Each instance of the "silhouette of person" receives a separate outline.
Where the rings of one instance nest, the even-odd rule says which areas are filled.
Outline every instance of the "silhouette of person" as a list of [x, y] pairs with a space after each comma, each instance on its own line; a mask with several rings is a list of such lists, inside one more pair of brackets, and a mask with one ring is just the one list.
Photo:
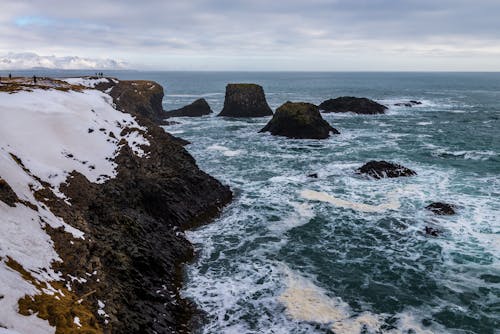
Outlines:
[[36, 84], [37, 83], [37, 79], [35, 75], [34, 74], [33, 79], [34, 84]]
[[12, 76], [10, 72], [9, 74], [9, 80], [13, 79], [12, 78]]

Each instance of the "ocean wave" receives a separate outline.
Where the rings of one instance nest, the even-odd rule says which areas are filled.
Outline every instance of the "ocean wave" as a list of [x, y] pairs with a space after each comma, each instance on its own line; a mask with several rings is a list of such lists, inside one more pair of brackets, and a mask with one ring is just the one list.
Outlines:
[[454, 158], [462, 158], [466, 160], [475, 160], [484, 161], [496, 158], [498, 158], [499, 154], [497, 152], [488, 150], [488, 151], [463, 150], [461, 151], [452, 151], [445, 149], [441, 148], [432, 152], [431, 155], [436, 157], [445, 158], [451, 157]]
[[231, 157], [237, 156], [245, 152], [244, 150], [232, 150], [224, 146], [218, 145], [219, 144], [215, 144], [208, 147], [207, 146], [207, 150], [217, 151], [221, 152], [224, 156]]

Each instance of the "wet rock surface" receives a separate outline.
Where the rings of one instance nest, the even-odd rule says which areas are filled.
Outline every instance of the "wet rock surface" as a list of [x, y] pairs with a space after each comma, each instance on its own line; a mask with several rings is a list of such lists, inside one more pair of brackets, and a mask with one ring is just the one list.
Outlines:
[[456, 206], [452, 204], [441, 202], [434, 202], [425, 207], [427, 208], [426, 209], [432, 212], [437, 215], [452, 215], [456, 214]]
[[370, 161], [355, 171], [359, 174], [362, 174], [370, 176], [376, 179], [387, 178], [391, 178], [411, 176], [416, 175], [416, 172], [410, 169], [398, 164], [385, 161]]
[[262, 86], [254, 84], [228, 84], [226, 87], [225, 100], [223, 109], [218, 116], [235, 117], [259, 117], [272, 116], [273, 113], [266, 100]]
[[411, 101], [405, 102], [396, 103], [393, 105], [397, 106], [412, 107], [416, 105], [421, 105], [422, 103], [422, 102], [414, 100], [409, 100]]
[[317, 106], [309, 103], [297, 102], [287, 102], [278, 108], [272, 118], [264, 128], [258, 132], [270, 132], [272, 135], [298, 139], [324, 139], [329, 137], [331, 133], [338, 134], [339, 132], [335, 129], [326, 121], [322, 117]]
[[[44, 188], [35, 195], [67, 222], [85, 232], [85, 240], [74, 239], [62, 229], [47, 229], [63, 262], [57, 263], [56, 267], [69, 282], [72, 277], [85, 277], [86, 283], [72, 282], [74, 294], [85, 296], [83, 303], [93, 310], [104, 333], [191, 333], [197, 325], [198, 312], [194, 304], [180, 297], [179, 291], [182, 281], [182, 264], [193, 259], [193, 248], [184, 235], [184, 230], [207, 223], [233, 198], [230, 189], [199, 169], [195, 161], [176, 138], [168, 134], [147, 117], [137, 111], [136, 104], [121, 104], [126, 113], [129, 106], [134, 107], [129, 113], [135, 115], [140, 125], [148, 127], [146, 136], [151, 145], [142, 147], [147, 152], [143, 158], [136, 155], [124, 144], [116, 159], [118, 176], [101, 184], [90, 183], [83, 175], [73, 172], [60, 189], [70, 200], [71, 206]], [[104, 302], [106, 315], [98, 314], [99, 301]], [[126, 90], [118, 95], [122, 101], [129, 101]], [[128, 81], [127, 87], [134, 86]]]
[[372, 100], [365, 98], [351, 97], [345, 96], [327, 100], [323, 102], [319, 105], [319, 109], [325, 112], [343, 113], [347, 112], [351, 112], [359, 114], [384, 114], [387, 107], [376, 102]]
[[207, 102], [204, 98], [200, 98], [195, 101], [194, 102], [179, 109], [168, 111], [166, 113], [167, 117], [198, 117], [211, 114], [213, 112]]

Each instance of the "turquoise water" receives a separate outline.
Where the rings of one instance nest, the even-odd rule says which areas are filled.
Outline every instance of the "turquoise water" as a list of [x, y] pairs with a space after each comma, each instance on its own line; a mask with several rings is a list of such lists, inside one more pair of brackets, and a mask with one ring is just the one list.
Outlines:
[[[500, 202], [500, 74], [475, 74], [251, 73], [174, 73], [166, 76], [166, 108], [171, 109], [184, 105], [201, 96], [205, 97], [216, 112], [221, 110], [226, 82], [256, 82], [263, 85], [270, 105], [275, 108], [287, 100], [318, 103], [325, 99], [342, 95], [367, 96], [388, 105], [411, 99], [421, 100], [423, 104], [414, 108], [391, 107], [387, 114], [378, 116], [323, 115], [342, 134], [325, 141], [284, 139], [257, 133], [269, 119], [234, 120], [211, 117], [178, 120], [182, 123], [165, 129], [192, 142], [188, 148], [203, 169], [231, 186], [236, 195], [235, 200], [213, 224], [187, 234], [199, 251], [199, 259], [188, 268], [184, 295], [195, 300], [208, 315], [205, 333], [282, 333], [367, 332], [494, 333], [500, 324]], [[388, 180], [370, 180], [353, 174], [355, 169], [370, 159], [383, 159], [398, 162], [417, 171], [417, 177]], [[318, 191], [350, 202], [376, 205], [397, 201], [401, 207], [378, 212], [367, 212], [303, 198], [303, 190]], [[459, 205], [458, 215], [449, 217], [434, 216], [423, 208], [432, 201], [446, 201]], [[439, 237], [428, 237], [423, 232], [426, 225], [444, 231]], [[289, 288], [314, 290], [311, 301]], [[309, 306], [318, 313], [328, 305], [326, 318], [307, 315]], [[309, 173], [319, 173], [319, 179], [306, 178]], [[282, 296], [293, 296], [291, 304]]]
[[[386, 115], [323, 115], [342, 134], [326, 140], [293, 140], [257, 133], [269, 119], [227, 119], [210, 116], [199, 118], [177, 118], [181, 124], [166, 127], [167, 131], [191, 141], [187, 148], [203, 169], [232, 187], [236, 199], [214, 223], [187, 233], [200, 255], [187, 269], [183, 295], [194, 300], [207, 315], [205, 333], [498, 333], [500, 320], [500, 73], [226, 73], [204, 72], [119, 72], [110, 74], [126, 79], [150, 79], [158, 81], [166, 88], [165, 109], [175, 109], [204, 96], [217, 114], [222, 107], [227, 82], [254, 82], [263, 85], [269, 103], [273, 109], [288, 100], [318, 103], [328, 98], [346, 95], [369, 97], [387, 105], [409, 100], [423, 101], [422, 105], [411, 108], [391, 106]], [[373, 180], [356, 175], [353, 170], [372, 159], [395, 161], [415, 170], [419, 175], [408, 178]], [[458, 214], [454, 216], [435, 216], [423, 208], [434, 200], [458, 204]], [[306, 199], [304, 193], [307, 189], [337, 198], [333, 203]], [[426, 225], [443, 231], [438, 237], [426, 236], [423, 232]], [[370, 204], [374, 210], [367, 212], [360, 204]], [[307, 178], [309, 173], [318, 173], [318, 179]]]

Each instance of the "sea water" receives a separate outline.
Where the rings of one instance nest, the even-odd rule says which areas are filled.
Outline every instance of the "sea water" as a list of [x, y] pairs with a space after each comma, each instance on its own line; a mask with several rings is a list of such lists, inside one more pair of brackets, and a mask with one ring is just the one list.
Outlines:
[[[164, 109], [176, 109], [204, 96], [214, 111], [213, 115], [197, 118], [175, 118], [180, 124], [164, 127], [167, 131], [191, 142], [186, 147], [201, 168], [231, 187], [235, 199], [213, 223], [186, 233], [199, 254], [196, 261], [188, 266], [182, 295], [193, 300], [206, 315], [205, 333], [499, 333], [500, 322], [500, 73], [357, 73], [117, 72], [112, 74], [125, 79], [149, 79], [157, 81], [165, 87]], [[251, 82], [263, 85], [269, 105], [274, 109], [286, 101], [303, 101], [318, 104], [324, 100], [345, 95], [371, 98], [390, 107], [385, 115], [323, 114], [324, 118], [341, 133], [325, 140], [295, 140], [258, 133], [270, 118], [236, 119], [216, 117], [223, 105], [225, 85], [230, 82]], [[356, 175], [355, 170], [369, 160], [385, 160], [399, 163], [416, 171], [418, 176], [375, 180]], [[457, 204], [457, 214], [453, 216], [436, 216], [424, 208], [435, 200]], [[422, 101], [421, 105], [399, 108], [393, 104], [409, 100]], [[442, 232], [437, 237], [424, 234], [426, 225]], [[307, 177], [316, 172], [319, 178]]]

